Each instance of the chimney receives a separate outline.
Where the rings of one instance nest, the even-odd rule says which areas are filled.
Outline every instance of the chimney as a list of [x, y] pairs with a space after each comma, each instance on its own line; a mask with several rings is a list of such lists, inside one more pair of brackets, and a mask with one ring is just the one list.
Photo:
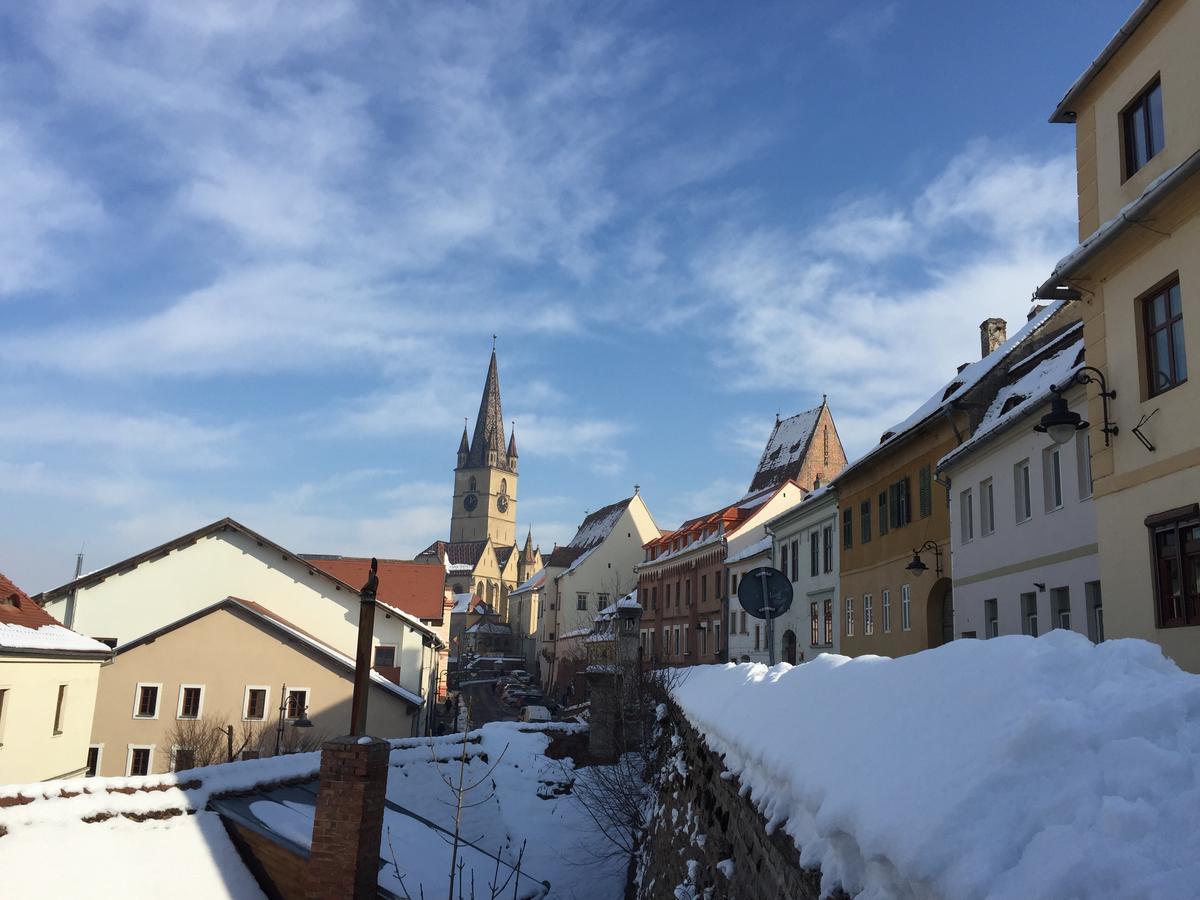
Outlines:
[[980, 324], [981, 358], [986, 357], [1000, 346], [1007, 338], [1006, 330], [1007, 324], [1003, 318], [987, 318]]
[[378, 878], [390, 745], [381, 739], [350, 735], [330, 739], [322, 746], [318, 793], [307, 874], [307, 900], [375, 900], [378, 895]]

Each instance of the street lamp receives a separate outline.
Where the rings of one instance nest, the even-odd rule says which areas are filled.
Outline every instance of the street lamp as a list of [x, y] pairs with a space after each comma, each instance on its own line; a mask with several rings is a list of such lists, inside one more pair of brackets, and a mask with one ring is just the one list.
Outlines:
[[[286, 684], [281, 687], [281, 700], [279, 710], [275, 749], [275, 756], [280, 755], [285, 727], [285, 716], [287, 711], [288, 695]], [[313, 723], [306, 715], [308, 704], [297, 710], [298, 716], [291, 724], [293, 728], [313, 728]]]
[[941, 560], [942, 552], [939, 546], [933, 541], [927, 541], [918, 549], [914, 549], [912, 559], [906, 567], [906, 571], [912, 572], [916, 577], [929, 570], [921, 558], [921, 553], [928, 551], [933, 553], [935, 558], [935, 575], [940, 578], [943, 573]]
[[1119, 428], [1110, 420], [1108, 401], [1117, 397], [1116, 390], [1108, 390], [1103, 373], [1094, 367], [1086, 366], [1075, 372], [1069, 381], [1063, 385], [1051, 385], [1050, 389], [1054, 395], [1049, 412], [1043, 416], [1038, 425], [1034, 426], [1035, 432], [1048, 434], [1054, 443], [1060, 445], [1065, 444], [1076, 432], [1089, 428], [1089, 423], [1083, 420], [1079, 414], [1069, 410], [1062, 393], [1072, 384], [1086, 385], [1095, 382], [1100, 386], [1099, 395], [1102, 401], [1104, 423], [1101, 430], [1104, 435], [1105, 446], [1110, 446], [1110, 436], [1118, 434]]

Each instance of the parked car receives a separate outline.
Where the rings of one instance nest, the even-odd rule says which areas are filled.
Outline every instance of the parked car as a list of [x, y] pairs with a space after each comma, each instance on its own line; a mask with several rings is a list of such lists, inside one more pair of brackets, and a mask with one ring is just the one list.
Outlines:
[[552, 717], [548, 709], [543, 706], [530, 704], [524, 707], [521, 713], [520, 721], [525, 722], [548, 722], [552, 721]]

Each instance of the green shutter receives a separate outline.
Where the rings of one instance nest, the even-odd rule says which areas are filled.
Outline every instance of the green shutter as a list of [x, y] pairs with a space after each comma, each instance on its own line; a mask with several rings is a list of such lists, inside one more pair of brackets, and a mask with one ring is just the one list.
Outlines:
[[919, 477], [919, 491], [920, 515], [922, 518], [930, 516], [932, 511], [931, 482], [931, 469], [928, 464], [920, 468]]

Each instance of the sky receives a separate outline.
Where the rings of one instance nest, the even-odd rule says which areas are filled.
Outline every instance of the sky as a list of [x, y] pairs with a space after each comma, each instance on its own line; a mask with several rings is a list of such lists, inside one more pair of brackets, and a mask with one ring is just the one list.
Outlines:
[[409, 557], [448, 533], [454, 456], [465, 416], [474, 418], [495, 333], [505, 416], [515, 422], [520, 455], [518, 522], [545, 549], [568, 540], [585, 512], [631, 494], [635, 483], [664, 529], [743, 494], [774, 420], [828, 401], [849, 457], [857, 457], [979, 352], [978, 323], [992, 315], [1023, 323], [1033, 289], [1076, 242], [1072, 128], [1045, 121], [1056, 103], [1132, 10], [1132, 0], [1054, 0], [990, 4], [881, 0], [865, 2], [660, 3], [148, 2], [50, 1], [0, 7], [0, 485], [0, 569], [31, 593], [66, 582], [82, 549], [85, 570], [97, 569], [228, 515], [294, 551]]

